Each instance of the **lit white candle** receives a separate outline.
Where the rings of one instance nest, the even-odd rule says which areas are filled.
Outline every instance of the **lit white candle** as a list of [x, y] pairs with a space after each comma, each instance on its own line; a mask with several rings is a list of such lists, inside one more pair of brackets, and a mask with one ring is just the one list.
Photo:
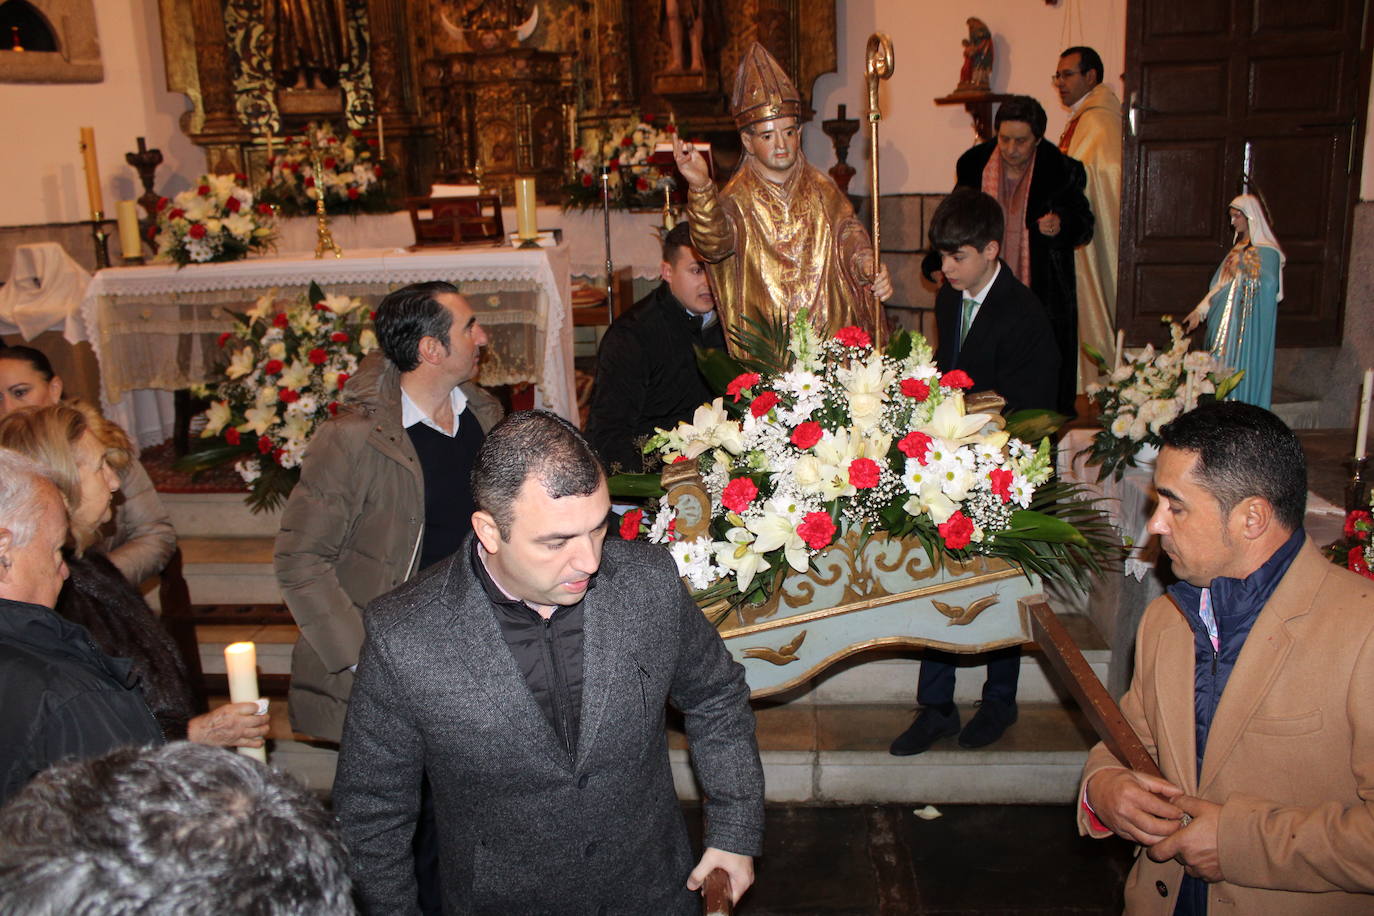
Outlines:
[[1119, 329], [1117, 333], [1113, 369], [1119, 369], [1122, 364], [1124, 345], [1124, 329]]
[[1357, 439], [1355, 457], [1356, 461], [1365, 459], [1371, 406], [1371, 397], [1374, 392], [1374, 369], [1367, 369], [1364, 374], [1357, 432]]
[[[256, 702], [261, 699], [257, 680], [256, 649], [254, 642], [237, 642], [229, 645], [224, 650], [231, 703]], [[238, 747], [239, 754], [252, 757], [263, 763], [268, 762], [265, 747]]]
[[517, 231], [518, 237], [523, 240], [529, 240], [537, 237], [536, 192], [535, 181], [534, 177], [520, 177], [515, 180]]

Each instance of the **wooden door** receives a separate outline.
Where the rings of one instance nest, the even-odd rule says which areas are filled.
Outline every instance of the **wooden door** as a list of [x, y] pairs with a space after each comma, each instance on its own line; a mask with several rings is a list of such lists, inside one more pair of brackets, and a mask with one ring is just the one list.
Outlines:
[[1274, 230], [1286, 254], [1285, 295], [1279, 311], [1278, 346], [1320, 346], [1340, 343], [1353, 208], [1358, 192], [1370, 69], [1361, 36], [1366, 34], [1368, 0], [1132, 0], [1128, 6], [1126, 96], [1128, 123], [1125, 145], [1118, 320], [1132, 343], [1165, 339], [1159, 318], [1168, 313], [1181, 320], [1205, 294], [1210, 277], [1233, 240], [1225, 206], [1239, 192], [1246, 167], [1269, 208]]

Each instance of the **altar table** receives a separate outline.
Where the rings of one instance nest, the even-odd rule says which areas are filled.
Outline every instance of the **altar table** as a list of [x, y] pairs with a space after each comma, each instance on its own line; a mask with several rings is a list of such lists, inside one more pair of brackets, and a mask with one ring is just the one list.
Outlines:
[[[389, 291], [414, 282], [445, 280], [459, 285], [491, 340], [481, 364], [480, 382], [489, 385], [536, 383], [541, 404], [577, 423], [577, 409], [573, 376], [569, 252], [566, 244], [553, 248], [521, 250], [510, 248], [348, 251], [339, 259], [297, 254], [177, 268], [171, 265], [108, 268], [95, 274], [81, 303], [81, 312], [100, 364], [103, 401], [108, 414], [146, 441], [147, 418], [120, 415], [147, 409], [140, 400], [122, 403], [126, 393], [146, 389], [176, 390], [208, 381], [220, 357], [217, 335], [232, 328], [232, 313], [249, 310], [259, 296], [276, 291], [280, 299], [291, 300], [315, 281], [328, 293], [359, 296], [374, 306]], [[162, 425], [170, 435], [170, 417], [160, 417], [152, 426]]]

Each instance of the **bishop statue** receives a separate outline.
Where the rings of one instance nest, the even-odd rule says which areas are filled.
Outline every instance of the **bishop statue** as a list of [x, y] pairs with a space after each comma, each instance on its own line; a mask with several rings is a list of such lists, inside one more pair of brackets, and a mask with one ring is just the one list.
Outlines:
[[731, 102], [731, 113], [739, 130], [744, 154], [739, 170], [718, 193], [700, 153], [674, 136], [674, 151], [678, 167], [689, 187], [687, 211], [694, 246], [705, 259], [727, 335], [741, 328], [745, 316], [790, 320], [806, 307], [817, 330], [828, 335], [849, 324], [875, 331], [871, 292], [884, 301], [893, 292], [886, 268], [875, 264], [870, 236], [833, 180], [807, 162], [801, 149], [801, 96], [785, 72], [762, 46], [755, 42], [739, 65]]

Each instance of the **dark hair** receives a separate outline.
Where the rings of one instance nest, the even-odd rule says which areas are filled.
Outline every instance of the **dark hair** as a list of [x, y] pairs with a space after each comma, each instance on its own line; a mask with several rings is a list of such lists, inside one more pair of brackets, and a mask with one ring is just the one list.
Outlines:
[[47, 356], [36, 348], [20, 345], [13, 346], [0, 346], [0, 360], [8, 359], [27, 362], [45, 381], [51, 381], [55, 374], [54, 370]]
[[1279, 522], [1291, 531], [1302, 527], [1307, 495], [1307, 473], [1305, 455], [1295, 434], [1273, 412], [1235, 400], [1205, 403], [1162, 427], [1159, 434], [1165, 446], [1199, 454], [1194, 476], [1202, 486], [1216, 498], [1224, 514], [1245, 499], [1257, 495], [1270, 503]]
[[38, 775], [0, 811], [0, 912], [20, 916], [66, 913], [141, 914], [145, 916], [207, 916], [227, 913], [344, 915], [355, 912], [345, 848], [324, 808], [292, 778], [227, 750], [183, 742], [152, 748], [121, 748], [99, 758], [61, 763]]
[[1017, 95], [1000, 104], [994, 119], [994, 129], [998, 129], [1005, 121], [1015, 121], [1028, 123], [1037, 142], [1044, 137], [1047, 124], [1047, 115], [1038, 101], [1028, 96]]
[[593, 494], [604, 479], [604, 473], [596, 453], [577, 428], [560, 416], [545, 410], [530, 410], [511, 414], [490, 430], [478, 453], [471, 477], [472, 496], [477, 507], [493, 516], [503, 539], [508, 538], [514, 517], [513, 504], [526, 480], [533, 476], [552, 499]]
[[938, 206], [931, 220], [929, 235], [932, 247], [936, 252], [953, 253], [966, 244], [980, 251], [993, 241], [1001, 243], [1005, 228], [1003, 212], [996, 199], [982, 191], [966, 187], [954, 189]]
[[1082, 74], [1096, 71], [1098, 83], [1104, 82], [1104, 66], [1100, 55], [1092, 48], [1085, 46], [1073, 46], [1064, 50], [1060, 55], [1061, 59], [1073, 54], [1079, 55], [1079, 69]]
[[402, 372], [410, 372], [419, 365], [419, 341], [426, 336], [437, 338], [448, 351], [450, 344], [449, 336], [452, 324], [452, 314], [434, 297], [446, 293], [458, 294], [460, 290], [453, 284], [442, 280], [413, 284], [394, 291], [383, 298], [376, 310], [375, 328], [379, 345], [385, 356]]
[[686, 219], [675, 225], [673, 229], [666, 233], [662, 242], [662, 261], [673, 264], [682, 249], [693, 250], [694, 244], [691, 235], [690, 224]]

